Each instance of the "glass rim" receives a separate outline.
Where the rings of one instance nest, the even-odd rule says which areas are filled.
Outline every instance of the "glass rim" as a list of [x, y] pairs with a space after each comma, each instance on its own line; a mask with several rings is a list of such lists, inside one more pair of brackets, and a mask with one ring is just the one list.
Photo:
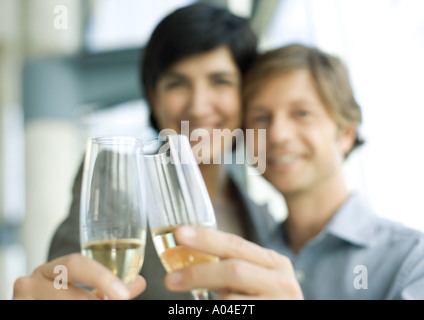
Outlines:
[[[150, 140], [143, 144], [143, 154], [146, 159], [153, 159], [162, 158], [167, 156], [167, 152], [163, 151], [161, 153], [161, 148], [165, 145], [171, 143], [168, 139], [169, 136], [177, 136], [182, 137], [179, 139], [188, 139], [188, 137], [182, 134], [168, 134], [170, 135], [160, 136]], [[152, 152], [147, 151], [146, 147], [148, 147], [154, 145], [154, 144], [158, 144], [158, 147], [154, 150], [156, 151]], [[168, 149], [165, 150], [168, 151]]]
[[[157, 137], [159, 138], [155, 138], [143, 144], [143, 153], [145, 158], [152, 158], [162, 155], [160, 154], [164, 154], [164, 152], [160, 153], [159, 152], [162, 146], [169, 142], [165, 139], [161, 138]], [[157, 149], [155, 149], [154, 153], [149, 153], [151, 152], [146, 153], [146, 149], [145, 148], [156, 144], [160, 144], [159, 145]]]
[[122, 143], [133, 144], [139, 144], [144, 145], [144, 142], [142, 138], [134, 137], [136, 136], [115, 135], [109, 135], [111, 136], [106, 136], [90, 137], [89, 140], [93, 143], [99, 143], [118, 144]]

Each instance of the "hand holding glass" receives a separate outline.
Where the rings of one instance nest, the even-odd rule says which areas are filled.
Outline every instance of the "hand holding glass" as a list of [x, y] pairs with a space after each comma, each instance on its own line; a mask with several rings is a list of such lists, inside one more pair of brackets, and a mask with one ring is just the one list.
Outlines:
[[147, 223], [147, 217], [145, 208], [144, 163], [141, 140], [131, 137], [105, 137], [89, 139], [85, 155], [80, 210], [80, 236], [82, 253], [106, 266], [128, 286], [139, 273], [143, 264], [144, 258]]
[[[218, 262], [218, 257], [192, 250], [179, 245], [175, 240], [174, 233], [178, 227], [185, 225], [194, 225], [209, 228], [216, 228], [216, 222], [213, 207], [202, 176], [192, 151], [188, 138], [183, 135], [169, 135], [163, 140], [155, 140], [145, 145], [144, 154], [146, 169], [146, 177], [148, 188], [149, 205], [148, 212], [148, 219], [154, 244], [158, 255], [165, 269], [169, 272], [195, 263], [212, 262]], [[191, 290], [195, 300], [208, 300], [210, 296], [208, 290], [204, 289]]]

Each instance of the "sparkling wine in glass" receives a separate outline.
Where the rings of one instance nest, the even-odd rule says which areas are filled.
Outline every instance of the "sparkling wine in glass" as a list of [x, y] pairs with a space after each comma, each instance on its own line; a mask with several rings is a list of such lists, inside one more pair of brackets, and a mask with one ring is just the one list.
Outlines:
[[109, 137], [92, 138], [88, 140], [84, 163], [80, 208], [80, 240], [82, 254], [98, 261], [107, 267], [128, 286], [139, 273], [143, 264], [145, 249], [147, 226], [147, 217], [145, 201], [143, 145], [141, 140], [133, 137], [113, 136]]
[[[170, 272], [195, 263], [202, 263], [219, 262], [218, 257], [193, 250], [178, 244], [174, 235], [177, 228], [186, 225], [191, 225], [209, 228], [216, 228], [216, 220], [212, 204], [199, 168], [192, 151], [188, 138], [183, 135], [170, 135], [151, 141], [144, 146], [144, 154], [146, 169], [147, 193], [149, 198], [148, 219], [151, 234], [156, 251], [166, 271]], [[206, 289], [199, 288], [191, 292], [195, 300], [207, 300], [211, 298], [211, 293]]]

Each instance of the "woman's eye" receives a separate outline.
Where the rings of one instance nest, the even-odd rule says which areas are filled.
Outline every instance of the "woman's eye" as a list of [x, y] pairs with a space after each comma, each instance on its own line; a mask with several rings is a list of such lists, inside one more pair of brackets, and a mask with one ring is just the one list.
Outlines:
[[298, 117], [302, 118], [306, 117], [310, 115], [310, 112], [306, 110], [299, 110], [295, 112], [295, 115]]
[[185, 84], [181, 81], [172, 81], [174, 82], [170, 82], [166, 83], [165, 87], [168, 89], [172, 89], [174, 88], [181, 87]]

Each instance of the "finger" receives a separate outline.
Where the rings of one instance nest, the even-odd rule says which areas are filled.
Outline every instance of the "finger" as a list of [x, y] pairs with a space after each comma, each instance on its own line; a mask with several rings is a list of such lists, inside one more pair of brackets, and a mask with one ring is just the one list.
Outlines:
[[[144, 291], [146, 287], [146, 282], [144, 278], [140, 275], [137, 275], [136, 277], [131, 284], [127, 287], [130, 293], [130, 299], [132, 299], [136, 297]], [[98, 298], [102, 300], [109, 299], [107, 293], [102, 292], [96, 289], [92, 291]]]
[[262, 266], [268, 268], [280, 268], [288, 271], [292, 271], [292, 265], [290, 260], [285, 256], [279, 254], [273, 250], [265, 248], [244, 239], [236, 235], [212, 229], [196, 227], [183, 226], [178, 229], [176, 233], [176, 238], [179, 244], [198, 250], [224, 258], [233, 258], [245, 260]]
[[146, 286], [146, 281], [141, 275], [137, 275], [137, 276], [133, 282], [132, 282], [128, 288], [130, 292], [130, 297], [131, 299], [134, 298], [139, 295], [145, 290]]
[[269, 300], [269, 299], [264, 297], [258, 296], [252, 296], [239, 294], [233, 293], [227, 293], [229, 294], [222, 295], [218, 298], [214, 300]]
[[69, 284], [80, 283], [104, 293], [109, 299], [130, 299], [130, 292], [119, 278], [114, 275], [112, 271], [96, 261], [80, 254], [71, 254], [54, 260], [37, 268], [33, 273], [38, 273], [48, 279], [52, 280], [60, 278]]
[[165, 279], [165, 283], [168, 289], [176, 291], [188, 291], [197, 288], [207, 288], [212, 291], [219, 292], [226, 291], [230, 293], [239, 293], [249, 295], [265, 296], [271, 299], [276, 298], [281, 299], [286, 292], [287, 298], [292, 297], [291, 294], [294, 293], [293, 288], [297, 289], [298, 286], [294, 276], [283, 271], [265, 268], [242, 260], [227, 259], [214, 264], [205, 263], [203, 264], [195, 264], [178, 270], [167, 275]]
[[28, 276], [30, 277], [21, 277], [15, 280], [14, 285], [13, 300], [87, 300], [98, 299], [97, 296], [86, 290], [72, 285], [59, 288], [53, 287], [51, 279], [40, 277]]

